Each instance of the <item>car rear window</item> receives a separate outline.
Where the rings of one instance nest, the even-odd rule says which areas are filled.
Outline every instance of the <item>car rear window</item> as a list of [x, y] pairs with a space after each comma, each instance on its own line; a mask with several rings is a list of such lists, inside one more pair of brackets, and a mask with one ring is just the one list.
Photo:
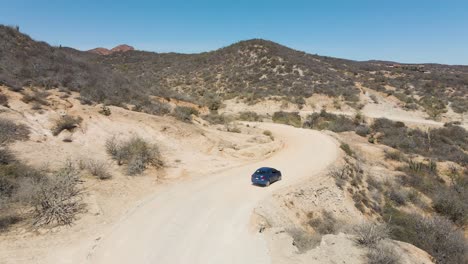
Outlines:
[[257, 170], [255, 173], [257, 174], [268, 173], [268, 171], [266, 170]]

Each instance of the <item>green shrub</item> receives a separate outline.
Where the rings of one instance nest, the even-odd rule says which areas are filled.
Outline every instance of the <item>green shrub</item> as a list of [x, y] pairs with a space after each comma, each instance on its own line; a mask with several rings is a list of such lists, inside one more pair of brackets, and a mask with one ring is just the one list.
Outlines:
[[[337, 115], [329, 113], [323, 110], [319, 113], [314, 113], [307, 116], [304, 122], [304, 127], [309, 128], [321, 130], [328, 130], [336, 132], [354, 131], [358, 126], [355, 121], [350, 118], [343, 115]], [[364, 130], [362, 132], [366, 133]]]
[[340, 148], [349, 156], [353, 156], [354, 154], [349, 145], [345, 143], [341, 143]]
[[154, 144], [152, 144], [139, 137], [134, 137], [129, 140], [120, 142], [115, 139], [117, 138], [112, 138], [106, 141], [106, 148], [107, 152], [112, 158], [118, 162], [118, 165], [127, 164], [127, 173], [130, 175], [140, 174], [150, 165], [157, 167], [163, 167], [163, 162], [158, 147]]
[[192, 120], [192, 115], [198, 116], [199, 115], [199, 111], [191, 107], [181, 106], [177, 106], [174, 110], [172, 114], [177, 119], [181, 121], [190, 123]]
[[55, 121], [54, 127], [51, 130], [53, 135], [56, 136], [60, 134], [63, 130], [68, 130], [70, 131], [74, 129], [79, 126], [79, 125], [82, 121], [82, 117], [74, 117], [67, 115], [65, 115]]
[[273, 122], [282, 124], [291, 125], [297, 127], [301, 127], [302, 122], [301, 119], [301, 118], [298, 112], [286, 112], [280, 111], [274, 113], [272, 118]]

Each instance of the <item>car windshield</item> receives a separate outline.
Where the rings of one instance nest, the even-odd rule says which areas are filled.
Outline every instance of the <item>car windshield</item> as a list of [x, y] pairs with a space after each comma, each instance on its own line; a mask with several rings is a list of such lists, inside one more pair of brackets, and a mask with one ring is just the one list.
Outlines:
[[267, 172], [269, 171], [260, 169], [256, 171], [255, 174], [262, 174], [269, 173]]

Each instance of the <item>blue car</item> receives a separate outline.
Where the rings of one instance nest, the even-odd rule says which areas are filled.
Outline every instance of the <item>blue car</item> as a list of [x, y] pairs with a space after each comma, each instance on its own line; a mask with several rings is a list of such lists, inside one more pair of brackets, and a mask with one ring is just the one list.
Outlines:
[[268, 186], [272, 183], [281, 180], [282, 175], [280, 171], [273, 168], [266, 167], [262, 167], [262, 168], [257, 169], [253, 175], [251, 176], [251, 180], [253, 184], [258, 185]]

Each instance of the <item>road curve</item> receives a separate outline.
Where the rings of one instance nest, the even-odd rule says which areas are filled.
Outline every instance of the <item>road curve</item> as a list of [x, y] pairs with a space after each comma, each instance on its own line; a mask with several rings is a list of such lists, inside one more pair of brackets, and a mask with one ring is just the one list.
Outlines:
[[[105, 236], [88, 256], [88, 263], [113, 263], [137, 263], [141, 264], [150, 263], [167, 264], [189, 263], [193, 264], [202, 263], [253, 263], [258, 264], [271, 262], [266, 244], [261, 234], [249, 231], [249, 223], [253, 210], [259, 202], [274, 191], [316, 174], [335, 161], [338, 155], [337, 143], [328, 136], [316, 131], [296, 128], [275, 124], [257, 124], [262, 128], [271, 130], [276, 138], [284, 141], [284, 148], [271, 157], [263, 161], [232, 169], [216, 174], [189, 180], [171, 185], [146, 200], [114, 226], [109, 234]], [[250, 185], [250, 176], [255, 169], [263, 166], [272, 166], [282, 171], [283, 180], [264, 188]]]

